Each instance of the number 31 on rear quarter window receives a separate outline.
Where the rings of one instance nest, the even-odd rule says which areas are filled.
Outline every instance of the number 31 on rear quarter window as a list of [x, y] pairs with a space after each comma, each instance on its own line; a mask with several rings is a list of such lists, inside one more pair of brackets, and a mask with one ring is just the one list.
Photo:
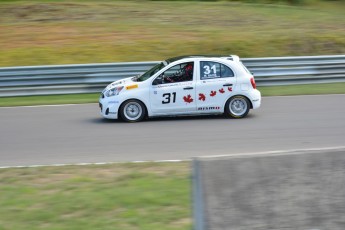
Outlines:
[[211, 69], [210, 66], [206, 65], [203, 67], [205, 69], [204, 74], [207, 75], [211, 73], [211, 70], [213, 70], [213, 74], [216, 74], [216, 66], [214, 65], [212, 65]]

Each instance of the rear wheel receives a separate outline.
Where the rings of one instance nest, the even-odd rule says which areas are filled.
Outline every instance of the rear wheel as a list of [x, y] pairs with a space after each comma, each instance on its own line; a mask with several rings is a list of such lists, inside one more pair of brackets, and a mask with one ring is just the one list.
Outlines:
[[241, 118], [245, 117], [248, 113], [250, 108], [250, 104], [247, 98], [243, 96], [235, 96], [231, 98], [226, 102], [225, 111], [225, 115], [228, 116], [235, 118]]
[[137, 100], [129, 100], [127, 101], [121, 105], [119, 112], [121, 117], [124, 121], [131, 122], [137, 122], [143, 120], [143, 117], [144, 119], [146, 113], [146, 109], [143, 103]]

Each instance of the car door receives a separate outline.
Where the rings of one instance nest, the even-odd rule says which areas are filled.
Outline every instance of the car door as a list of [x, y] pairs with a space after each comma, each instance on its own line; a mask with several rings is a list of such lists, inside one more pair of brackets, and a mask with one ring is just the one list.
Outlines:
[[195, 85], [195, 73], [194, 62], [182, 62], [184, 63], [177, 64], [168, 69], [154, 79], [150, 87], [150, 98], [151, 110], [153, 115], [188, 114], [196, 112]]
[[219, 113], [224, 111], [223, 105], [228, 98], [230, 98], [233, 93], [233, 88], [236, 83], [236, 79], [232, 70], [229, 66], [223, 63], [218, 62], [214, 61], [199, 61], [199, 77], [196, 84], [197, 108], [198, 112], [203, 113]]

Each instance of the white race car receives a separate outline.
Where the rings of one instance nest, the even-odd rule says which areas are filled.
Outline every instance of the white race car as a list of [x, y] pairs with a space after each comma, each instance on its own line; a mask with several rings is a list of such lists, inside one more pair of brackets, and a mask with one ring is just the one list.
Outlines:
[[212, 114], [224, 114], [229, 117], [236, 118], [243, 118], [248, 114], [249, 110], [259, 108], [261, 103], [261, 94], [256, 88], [254, 77], [241, 62], [238, 56], [232, 55], [223, 57], [190, 56], [178, 57], [169, 59], [158, 64], [145, 73], [141, 75], [116, 81], [108, 85], [102, 92], [99, 101], [102, 116], [109, 119], [114, 119], [121, 118], [125, 121], [132, 122], [142, 121], [145, 117]]

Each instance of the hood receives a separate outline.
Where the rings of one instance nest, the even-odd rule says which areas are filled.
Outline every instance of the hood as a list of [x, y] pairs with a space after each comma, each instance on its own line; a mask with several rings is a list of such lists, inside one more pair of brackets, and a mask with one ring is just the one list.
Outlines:
[[106, 87], [104, 91], [110, 90], [111, 89], [117, 86], [123, 86], [129, 83], [131, 83], [134, 81], [130, 80], [134, 77], [129, 77], [127, 78], [126, 78], [119, 80], [113, 82]]

